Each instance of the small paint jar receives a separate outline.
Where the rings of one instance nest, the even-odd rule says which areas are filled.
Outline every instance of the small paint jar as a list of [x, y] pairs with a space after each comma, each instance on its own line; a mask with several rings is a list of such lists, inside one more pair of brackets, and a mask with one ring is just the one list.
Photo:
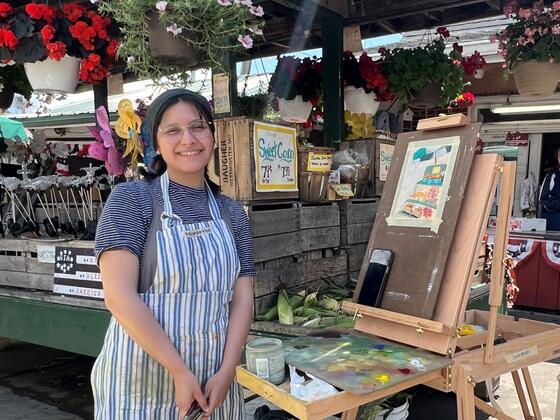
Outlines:
[[277, 385], [282, 383], [285, 378], [285, 361], [282, 341], [275, 338], [260, 338], [251, 341], [246, 344], [246, 360], [248, 370], [263, 379]]

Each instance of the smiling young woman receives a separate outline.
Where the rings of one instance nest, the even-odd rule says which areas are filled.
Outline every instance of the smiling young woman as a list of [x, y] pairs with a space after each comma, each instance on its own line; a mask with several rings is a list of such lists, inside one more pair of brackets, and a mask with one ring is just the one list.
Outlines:
[[202, 96], [184, 89], [175, 89], [158, 96], [150, 106], [146, 120], [147, 132], [157, 153], [148, 180], [121, 184], [111, 194], [100, 220], [96, 237], [96, 250], [103, 280], [106, 305], [113, 315], [102, 350], [92, 371], [96, 419], [138, 418], [181, 419], [195, 406], [202, 408], [204, 417], [227, 420], [244, 418], [241, 388], [235, 382], [235, 367], [239, 362], [252, 318], [254, 264], [251, 233], [247, 217], [239, 204], [220, 194], [219, 188], [208, 180], [205, 173], [214, 147], [214, 124], [208, 102]]

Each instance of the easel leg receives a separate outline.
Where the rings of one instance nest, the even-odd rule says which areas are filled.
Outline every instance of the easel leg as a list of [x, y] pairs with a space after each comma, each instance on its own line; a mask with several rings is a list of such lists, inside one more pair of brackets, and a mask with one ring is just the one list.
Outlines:
[[522, 369], [522, 371], [527, 391], [534, 415], [535, 420], [542, 420], [542, 416], [540, 410], [537, 399], [532, 382], [532, 381], [528, 367]]
[[355, 420], [358, 413], [359, 407], [356, 407], [346, 411], [342, 414], [342, 416], [341, 420]]
[[531, 420], [533, 417], [530, 412], [525, 394], [523, 389], [518, 371], [512, 371], [511, 373], [518, 396], [522, 411], [525, 419], [527, 420]]
[[477, 397], [475, 397], [475, 403], [476, 407], [485, 413], [499, 420], [515, 420], [514, 418], [507, 415], [501, 411], [498, 410], [493, 407]]
[[475, 382], [474, 378], [470, 377], [464, 367], [457, 367], [457, 381], [458, 381], [456, 393], [457, 407], [457, 416], [458, 420], [475, 420], [475, 401], [474, 390]]

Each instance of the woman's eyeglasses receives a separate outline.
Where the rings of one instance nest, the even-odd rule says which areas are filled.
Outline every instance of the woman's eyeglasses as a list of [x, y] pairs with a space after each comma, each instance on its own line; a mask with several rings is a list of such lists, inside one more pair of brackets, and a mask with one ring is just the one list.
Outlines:
[[188, 126], [184, 126], [173, 124], [158, 128], [158, 131], [165, 140], [171, 142], [178, 142], [182, 139], [188, 129], [191, 136], [198, 140], [206, 140], [211, 134], [211, 130], [208, 124], [205, 120], [194, 120]]

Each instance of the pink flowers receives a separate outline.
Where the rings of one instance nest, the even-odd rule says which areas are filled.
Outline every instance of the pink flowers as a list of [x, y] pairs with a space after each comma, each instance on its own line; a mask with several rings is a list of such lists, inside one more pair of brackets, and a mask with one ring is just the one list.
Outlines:
[[[554, 26], [551, 31], [552, 31], [552, 34], [556, 35], [560, 35], [560, 26], [558, 25], [556, 26]], [[560, 3], [559, 1], [558, 3]]]
[[554, 3], [553, 1], [552, 8], [553, 10], [558, 11], [560, 10], [560, 1], [555, 1]]
[[226, 7], [232, 5], [232, 4], [231, 0], [217, 0], [217, 3], [222, 6]]
[[251, 32], [258, 36], [262, 36], [263, 34], [263, 30], [261, 28], [255, 26], [248, 28], [250, 32]]
[[165, 11], [168, 3], [167, 1], [158, 1], [155, 6], [156, 8], [160, 13]]
[[174, 23], [170, 26], [169, 26], [166, 28], [167, 32], [172, 33], [175, 37], [181, 33], [182, 33], [182, 28], [180, 27], [175, 23]]
[[250, 13], [258, 17], [260, 17], [264, 16], [264, 11], [262, 7], [260, 5], [256, 7], [253, 6], [249, 9]]
[[244, 48], [249, 49], [253, 47], [253, 39], [248, 35], [239, 35], [238, 40], [243, 46]]
[[518, 12], [519, 17], [523, 18], [524, 19], [528, 19], [530, 18], [532, 14], [532, 10], [530, 9], [520, 9]]

